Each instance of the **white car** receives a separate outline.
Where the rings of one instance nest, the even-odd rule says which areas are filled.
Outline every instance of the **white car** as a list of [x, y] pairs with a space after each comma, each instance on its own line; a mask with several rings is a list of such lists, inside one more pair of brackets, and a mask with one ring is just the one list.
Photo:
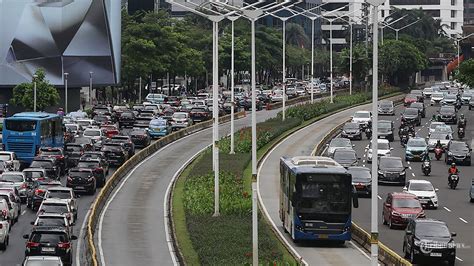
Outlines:
[[23, 266], [28, 266], [47, 265], [62, 266], [64, 265], [61, 260], [61, 257], [55, 256], [27, 256], [23, 262]]
[[[390, 147], [390, 143], [388, 140], [384, 139], [377, 139], [378, 147], [377, 153], [379, 157], [384, 156], [391, 156], [391, 151], [394, 148]], [[370, 163], [372, 162], [372, 151], [371, 144], [369, 148], [368, 146], [367, 155], [367, 162]]]
[[429, 132], [428, 136], [429, 135], [435, 131], [436, 127], [442, 125], [447, 125], [443, 122], [431, 122], [430, 126], [429, 127]]
[[358, 123], [364, 128], [368, 127], [371, 122], [372, 118], [372, 116], [371, 112], [367, 111], [356, 111], [352, 117], [352, 122], [354, 122]]
[[95, 125], [95, 121], [91, 119], [79, 119], [75, 122], [83, 128], [90, 128], [94, 126]]
[[434, 188], [431, 182], [425, 180], [421, 180], [411, 179], [407, 183], [403, 190], [404, 191], [416, 195], [424, 208], [430, 207], [435, 209], [439, 206], [437, 193], [438, 189]]
[[6, 167], [11, 171], [19, 171], [20, 169], [20, 162], [17, 157], [15, 153], [15, 152], [4, 151], [0, 151], [0, 161], [2, 161], [4, 162]]
[[431, 96], [430, 103], [431, 107], [432, 106], [436, 104], [438, 104], [444, 99], [445, 93], [441, 92], [433, 92]]
[[45, 214], [52, 213], [62, 214], [66, 215], [66, 217], [71, 224], [74, 224], [75, 220], [74, 219], [73, 211], [70, 204], [68, 200], [65, 200], [53, 198], [48, 198], [50, 199], [44, 199], [39, 208], [37, 214], [37, 216], [41, 214]]
[[453, 138], [453, 130], [450, 125], [438, 125], [433, 132], [434, 133], [444, 133], [449, 134], [451, 139]]
[[90, 138], [94, 141], [98, 141], [102, 139], [103, 138], [105, 134], [104, 133], [101, 129], [97, 128], [87, 128], [83, 133], [83, 137]]
[[5, 183], [13, 185], [18, 191], [19, 196], [24, 204], [25, 201], [26, 203], [27, 193], [27, 188], [26, 177], [23, 172], [15, 171], [11, 171], [7, 172], [4, 172], [0, 177], [0, 183]]
[[6, 248], [9, 242], [9, 238], [10, 224], [8, 220], [8, 207], [7, 203], [4, 199], [0, 199], [0, 250], [6, 250]]
[[426, 98], [430, 98], [434, 91], [433, 88], [429, 87], [425, 88], [423, 90], [423, 96]]
[[438, 141], [438, 139], [444, 148], [445, 148], [451, 140], [452, 138], [450, 134], [441, 132], [433, 132], [429, 137], [427, 143], [428, 141], [428, 149], [431, 151], [433, 151]]
[[59, 199], [68, 201], [73, 212], [75, 221], [77, 218], [77, 210], [78, 212], [77, 203], [77, 197], [72, 188], [66, 187], [59, 186], [55, 187], [49, 187], [44, 196], [45, 199]]
[[[277, 89], [279, 90], [274, 90], [271, 96], [270, 95], [271, 100], [273, 103], [276, 102], [282, 102], [283, 100], [283, 90]], [[285, 95], [285, 101], [288, 100], [288, 95]]]
[[328, 157], [332, 157], [336, 149], [342, 149], [344, 148], [349, 149], [353, 149], [354, 145], [352, 143], [350, 139], [344, 138], [333, 138], [329, 144], [325, 144], [327, 145], [327, 153]]
[[175, 112], [172, 116], [171, 121], [171, 125], [173, 130], [181, 128], [184, 128], [192, 125], [192, 120], [190, 117], [189, 113], [185, 112]]
[[21, 206], [19, 201], [11, 191], [0, 190], [0, 200], [3, 199], [6, 201], [9, 209], [9, 217], [12, 225], [17, 222], [21, 213]]

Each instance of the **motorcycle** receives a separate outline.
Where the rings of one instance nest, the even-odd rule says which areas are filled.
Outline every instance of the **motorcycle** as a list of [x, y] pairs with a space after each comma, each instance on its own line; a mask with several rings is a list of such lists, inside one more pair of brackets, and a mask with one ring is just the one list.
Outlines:
[[458, 135], [459, 139], [463, 139], [465, 136], [465, 131], [463, 127], [459, 127], [458, 130]]
[[400, 137], [400, 141], [402, 146], [405, 147], [408, 141], [408, 137], [409, 139], [408, 135], [401, 135]]
[[443, 150], [442, 148], [435, 148], [434, 151], [436, 160], [440, 160], [444, 151]]
[[431, 171], [431, 165], [430, 161], [424, 161], [422, 164], [422, 171], [425, 176], [429, 176]]
[[452, 189], [456, 189], [457, 185], [459, 181], [459, 177], [458, 174], [451, 174], [448, 178], [448, 186]]
[[460, 110], [462, 105], [460, 101], [458, 101], [455, 103], [455, 107], [456, 111]]
[[372, 132], [370, 128], [367, 128], [365, 131], [365, 132], [367, 139], [371, 139], [372, 135]]

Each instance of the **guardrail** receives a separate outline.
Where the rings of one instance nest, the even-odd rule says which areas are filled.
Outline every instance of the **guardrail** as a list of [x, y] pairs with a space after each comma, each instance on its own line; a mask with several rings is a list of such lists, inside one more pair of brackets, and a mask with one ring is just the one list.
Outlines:
[[[379, 241], [378, 243], [379, 249], [379, 261], [385, 265], [396, 266], [411, 266], [412, 264], [408, 261]], [[371, 245], [371, 235], [359, 226], [354, 222], [352, 222], [351, 230], [352, 232], [352, 239], [367, 251], [370, 251]], [[317, 145], [312, 155], [322, 155], [327, 143], [333, 138], [339, 134], [339, 132], [343, 126], [349, 119], [334, 128], [324, 136], [324, 137]], [[402, 104], [403, 98], [395, 100], [395, 104]]]
[[[299, 96], [295, 98], [291, 99], [285, 101], [286, 106], [295, 105], [295, 104], [307, 102], [311, 100], [311, 95], [306, 95], [304, 96]], [[281, 102], [270, 103], [266, 105], [266, 109], [269, 110], [282, 107], [282, 102], [280, 101]], [[313, 95], [313, 99], [317, 99], [325, 97], [330, 96], [330, 92], [327, 92], [323, 93], [314, 93]], [[343, 89], [334, 90], [333, 92], [333, 96], [335, 97], [337, 92], [338, 93], [343, 92], [347, 92], [350, 90], [347, 88]]]
[[[98, 266], [97, 253], [94, 243], [94, 238], [97, 221], [108, 198], [115, 188], [128, 173], [137, 165], [146, 158], [165, 146], [183, 137], [212, 126], [213, 120], [208, 120], [180, 130], [172, 133], [154, 142], [147, 147], [141, 150], [119, 167], [108, 179], [105, 185], [101, 190], [92, 205], [90, 214], [88, 218], [86, 234], [85, 237], [87, 238], [85, 257], [87, 265]], [[219, 123], [224, 123], [230, 121], [231, 115], [226, 115], [219, 118]], [[246, 115], [245, 111], [233, 114], [235, 118], [241, 118]]]

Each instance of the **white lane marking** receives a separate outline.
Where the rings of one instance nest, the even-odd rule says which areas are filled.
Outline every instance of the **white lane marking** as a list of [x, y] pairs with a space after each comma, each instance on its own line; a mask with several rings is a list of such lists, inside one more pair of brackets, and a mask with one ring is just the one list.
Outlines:
[[[195, 133], [200, 132], [212, 130], [212, 126], [211, 128], [204, 129], [178, 139], [164, 146], [146, 158], [132, 169], [128, 174], [121, 182], [119, 186], [114, 192], [107, 202], [100, 216], [99, 223], [98, 234], [98, 246], [100, 258], [101, 266], [105, 266], [105, 259], [102, 246], [102, 234], [103, 220], [110, 204], [114, 199], [128, 180], [138, 167], [142, 165], [152, 158], [153, 158], [159, 153], [170, 146], [170, 144], [175, 144], [195, 135]], [[170, 254], [174, 263], [174, 265], [178, 265], [177, 260], [174, 255], [170, 249]]]
[[202, 152], [211, 146], [213, 145], [211, 144], [210, 144], [199, 151], [186, 161], [178, 170], [174, 175], [171, 180], [166, 190], [163, 204], [164, 210], [163, 209], [165, 231], [167, 244], [168, 244], [168, 248], [171, 256], [173, 260], [173, 265], [178, 265], [178, 259], [177, 261], [176, 251], [174, 250], [173, 241], [171, 237], [170, 236], [170, 231], [168, 223], [168, 213], [167, 211], [169, 207], [168, 205], [169, 201], [169, 199], [172, 187], [174, 186], [175, 182], [178, 177], [189, 164], [198, 157], [201, 153]]
[[361, 166], [365, 167], [367, 165], [364, 164]]
[[363, 163], [365, 163], [365, 160], [363, 160]]
[[409, 166], [409, 169], [412, 170], [412, 168], [413, 167]]
[[449, 208], [445, 207], [443, 207], [446, 211], [451, 212], [451, 210]]
[[456, 259], [462, 262], [463, 260], [460, 258], [456, 256]]
[[410, 161], [407, 161], [407, 164], [410, 165]]
[[24, 215], [26, 212], [26, 210], [23, 210], [20, 215]]
[[396, 118], [396, 121], [400, 120], [398, 119], [400, 118]]
[[411, 173], [414, 178], [415, 176], [415, 174], [413, 173]]
[[365, 152], [363, 156], [365, 159], [366, 155]]
[[369, 255], [355, 244], [351, 241], [349, 241], [350, 244], [358, 250], [367, 258], [370, 260], [371, 259]]
[[458, 218], [463, 222], [467, 224], [468, 222], [464, 219], [460, 217]]
[[[90, 209], [89, 209], [86, 214], [82, 223], [78, 239], [76, 254], [75, 255], [76, 265], [82, 265], [80, 260], [81, 254], [82, 241], [83, 241], [86, 224], [87, 223], [90, 212]], [[92, 207], [92, 206], [93, 205], [89, 206]]]
[[379, 200], [383, 200], [382, 199], [380, 195], [377, 195], [377, 197]]

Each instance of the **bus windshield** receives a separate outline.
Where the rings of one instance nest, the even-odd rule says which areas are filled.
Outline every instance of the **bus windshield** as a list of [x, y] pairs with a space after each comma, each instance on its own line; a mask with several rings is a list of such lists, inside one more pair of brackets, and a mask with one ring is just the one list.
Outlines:
[[26, 120], [6, 120], [6, 129], [12, 131], [21, 132], [28, 131], [32, 131], [36, 130], [36, 121]]
[[348, 177], [344, 175], [326, 175], [306, 174], [298, 175], [297, 188], [298, 200], [296, 204], [298, 213], [320, 213], [337, 214], [350, 213], [351, 209], [350, 198], [351, 200], [351, 182], [346, 182], [344, 179]]

